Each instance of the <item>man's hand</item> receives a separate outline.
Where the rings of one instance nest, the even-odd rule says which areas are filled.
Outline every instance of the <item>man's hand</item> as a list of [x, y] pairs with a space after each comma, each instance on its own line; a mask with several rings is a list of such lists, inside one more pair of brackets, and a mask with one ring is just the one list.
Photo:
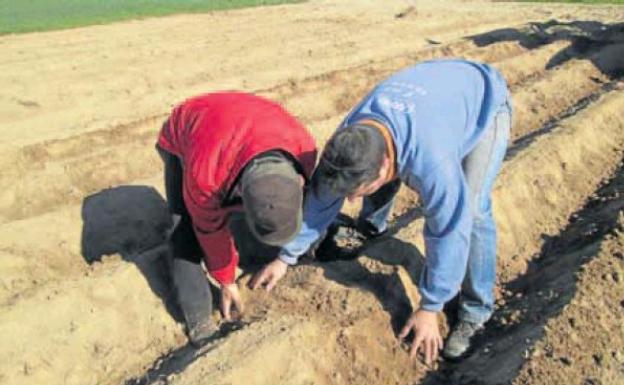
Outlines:
[[277, 283], [286, 273], [288, 266], [287, 264], [278, 258], [266, 265], [257, 273], [253, 277], [249, 284], [250, 288], [253, 290], [262, 285], [266, 285], [266, 290], [269, 292], [274, 288]]
[[232, 305], [235, 305], [238, 315], [242, 314], [244, 309], [242, 300], [241, 299], [237, 284], [232, 282], [231, 284], [223, 285], [221, 287], [221, 311], [223, 316], [227, 321], [231, 321], [232, 319], [231, 311]]
[[399, 339], [404, 339], [410, 332], [413, 328], [415, 334], [410, 351], [410, 357], [414, 359], [419, 348], [424, 357], [426, 364], [430, 365], [437, 360], [439, 350], [443, 348], [443, 341], [439, 331], [437, 320], [437, 313], [420, 309], [413, 313], [399, 335]]

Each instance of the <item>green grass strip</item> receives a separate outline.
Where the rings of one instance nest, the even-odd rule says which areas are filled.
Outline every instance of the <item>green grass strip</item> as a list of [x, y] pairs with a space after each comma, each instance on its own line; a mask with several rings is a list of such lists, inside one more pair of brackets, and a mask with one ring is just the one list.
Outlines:
[[70, 28], [154, 16], [161, 16], [179, 13], [194, 13], [266, 5], [301, 2], [303, 0], [0, 0], [0, 34], [28, 32]]
[[560, 0], [556, 1], [540, 0], [513, 0], [515, 1], [524, 2], [547, 3], [574, 3], [597, 4], [619, 4], [624, 5], [624, 0]]

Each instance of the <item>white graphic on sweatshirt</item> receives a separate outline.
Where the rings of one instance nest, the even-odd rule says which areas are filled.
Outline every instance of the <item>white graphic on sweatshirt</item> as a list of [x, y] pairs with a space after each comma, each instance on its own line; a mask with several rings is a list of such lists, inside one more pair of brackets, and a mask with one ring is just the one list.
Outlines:
[[378, 91], [377, 101], [380, 105], [399, 112], [406, 113], [410, 113], [414, 111], [416, 107], [414, 100], [418, 97], [424, 97], [428, 94], [426, 89], [419, 85], [394, 81], [390, 81], [383, 84]]
[[428, 95], [428, 93], [426, 89], [420, 85], [395, 81], [388, 81], [382, 86], [381, 90], [389, 92], [403, 97], [408, 98], [419, 96], [423, 97]]

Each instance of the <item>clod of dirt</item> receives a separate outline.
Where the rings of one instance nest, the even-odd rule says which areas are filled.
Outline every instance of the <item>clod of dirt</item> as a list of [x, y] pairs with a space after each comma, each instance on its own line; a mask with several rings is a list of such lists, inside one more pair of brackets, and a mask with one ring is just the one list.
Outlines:
[[410, 6], [408, 7], [402, 11], [396, 14], [395, 13], [395, 18], [399, 19], [402, 18], [409, 16], [415, 16], [418, 14], [417, 10], [415, 6]]

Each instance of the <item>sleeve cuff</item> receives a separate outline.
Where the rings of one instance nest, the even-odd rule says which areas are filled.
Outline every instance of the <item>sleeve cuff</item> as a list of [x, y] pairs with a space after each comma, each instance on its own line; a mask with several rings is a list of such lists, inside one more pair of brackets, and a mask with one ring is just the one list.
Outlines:
[[235, 280], [235, 270], [228, 266], [228, 267], [221, 269], [210, 271], [212, 270], [208, 270], [209, 274], [221, 285], [227, 285], [233, 283]]
[[297, 264], [298, 260], [298, 257], [294, 257], [283, 253], [280, 253], [278, 256], [279, 259], [285, 263], [292, 266]]

